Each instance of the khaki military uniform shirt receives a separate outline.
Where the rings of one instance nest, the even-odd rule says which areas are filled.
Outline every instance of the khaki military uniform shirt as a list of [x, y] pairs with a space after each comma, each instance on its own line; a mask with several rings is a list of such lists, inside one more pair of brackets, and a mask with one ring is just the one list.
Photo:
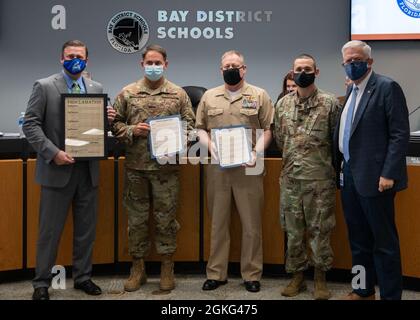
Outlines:
[[205, 130], [209, 132], [212, 129], [238, 125], [242, 125], [252, 129], [260, 129], [269, 130], [272, 122], [273, 112], [273, 108], [271, 100], [269, 96], [265, 90], [249, 84], [245, 82], [237, 96], [232, 100], [228, 91], [226, 90], [224, 85], [211, 89], [205, 92], [201, 100], [197, 110], [196, 121], [196, 128]]
[[154, 90], [147, 87], [144, 78], [123, 88], [116, 98], [114, 105], [116, 112], [116, 116], [112, 126], [112, 130], [114, 134], [118, 139], [126, 144], [126, 160], [125, 164], [127, 168], [138, 170], [155, 170], [172, 168], [178, 166], [170, 165], [159, 165], [151, 156], [148, 146], [148, 138], [138, 136], [134, 136], [132, 130], [139, 122], [145, 122], [148, 118], [160, 116], [166, 116], [180, 114], [182, 120], [186, 121], [188, 131], [193, 130], [195, 117], [192, 108], [190, 100], [186, 92], [180, 87], [165, 79], [164, 83], [158, 88]]
[[299, 98], [297, 93], [291, 93], [279, 100], [275, 107], [274, 122], [274, 136], [278, 146], [283, 151], [283, 166], [282, 175], [286, 175], [291, 178], [313, 180], [324, 180], [334, 178], [334, 171], [332, 163], [332, 144], [334, 131], [340, 106], [338, 101], [335, 96], [318, 89], [316, 89], [310, 97], [303, 99]]

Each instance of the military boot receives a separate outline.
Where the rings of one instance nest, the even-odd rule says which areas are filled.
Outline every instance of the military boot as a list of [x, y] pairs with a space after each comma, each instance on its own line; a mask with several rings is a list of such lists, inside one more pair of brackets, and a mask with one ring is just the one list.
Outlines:
[[288, 297], [292, 297], [297, 295], [301, 292], [306, 290], [306, 285], [303, 272], [296, 272], [298, 273], [294, 273], [292, 279], [288, 285], [283, 290], [281, 293], [284, 296]]
[[133, 261], [129, 278], [127, 280], [124, 284], [124, 290], [130, 292], [135, 291], [139, 289], [141, 285], [145, 284], [147, 282], [147, 278], [145, 270], [144, 260], [141, 258], [134, 258]]
[[160, 285], [160, 290], [168, 291], [173, 289], [175, 288], [174, 269], [174, 264], [172, 260], [172, 255], [164, 255], [162, 258], [161, 266]]
[[314, 277], [314, 287], [315, 285], [314, 296], [315, 300], [327, 300], [331, 298], [331, 294], [327, 287], [326, 283], [326, 279], [325, 272], [319, 269], [315, 268]]

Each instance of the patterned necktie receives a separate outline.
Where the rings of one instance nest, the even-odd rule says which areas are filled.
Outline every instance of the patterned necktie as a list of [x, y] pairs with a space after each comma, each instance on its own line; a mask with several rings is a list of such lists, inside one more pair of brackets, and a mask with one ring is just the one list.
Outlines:
[[72, 89], [72, 93], [79, 94], [81, 93], [81, 89], [77, 81], [73, 80]]
[[349, 143], [352, 126], [354, 110], [356, 105], [356, 101], [359, 88], [355, 85], [353, 88], [351, 100], [348, 108], [345, 123], [343, 139], [343, 153], [345, 161], [348, 162], [350, 158], [349, 149]]

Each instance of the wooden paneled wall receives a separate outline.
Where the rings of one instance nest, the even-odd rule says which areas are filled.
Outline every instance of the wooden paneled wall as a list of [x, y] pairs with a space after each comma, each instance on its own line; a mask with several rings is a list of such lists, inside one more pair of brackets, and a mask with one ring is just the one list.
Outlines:
[[402, 261], [403, 275], [413, 277], [420, 278], [420, 166], [416, 166], [408, 166], [408, 189], [405, 190], [397, 194], [395, 205], [395, 217], [397, 226], [399, 233]]
[[23, 266], [23, 182], [23, 160], [0, 160], [0, 224], [0, 271], [21, 269]]
[[[100, 181], [98, 207], [98, 221], [93, 263], [97, 264], [112, 263], [116, 260], [129, 262], [127, 234], [127, 216], [122, 203], [124, 172], [124, 157], [118, 160], [119, 181], [115, 181], [114, 169], [115, 161], [112, 157], [100, 163]], [[0, 200], [2, 204], [0, 210], [1, 219], [0, 228], [0, 271], [22, 269], [23, 263], [23, 160], [0, 160]], [[408, 169], [409, 175], [409, 188], [396, 196], [396, 220], [400, 238], [403, 269], [403, 275], [420, 278], [420, 166], [410, 165]], [[200, 257], [199, 247], [200, 243], [200, 166], [188, 164], [180, 168], [181, 188], [177, 217], [181, 227], [177, 238], [178, 248], [175, 257], [175, 261], [198, 262]], [[281, 170], [281, 159], [265, 159], [264, 191], [265, 207], [262, 215], [264, 263], [271, 264], [284, 264], [284, 235], [279, 222], [279, 178]], [[28, 159], [27, 167], [27, 266], [32, 269], [35, 265], [40, 186], [35, 183], [35, 168], [36, 160]], [[334, 268], [351, 269], [351, 255], [347, 237], [347, 230], [342, 211], [339, 193], [337, 191], [336, 220], [336, 227], [333, 232], [331, 240], [334, 253]], [[72, 218], [70, 214], [61, 240], [57, 264], [70, 265], [72, 261]], [[232, 209], [230, 262], [239, 262], [240, 258], [241, 227], [239, 218], [234, 203]], [[203, 183], [204, 188], [203, 197], [204, 205], [203, 224], [204, 260], [208, 260], [210, 235], [210, 220], [207, 210], [205, 177]], [[119, 212], [118, 219], [118, 234], [114, 234], [114, 196], [118, 197]], [[151, 261], [159, 261], [152, 244], [152, 251], [147, 260]], [[118, 257], [114, 257], [114, 236], [118, 237]], [[153, 219], [150, 219], [150, 234], [153, 242]], [[114, 182], [118, 183], [118, 195], [114, 193]]]

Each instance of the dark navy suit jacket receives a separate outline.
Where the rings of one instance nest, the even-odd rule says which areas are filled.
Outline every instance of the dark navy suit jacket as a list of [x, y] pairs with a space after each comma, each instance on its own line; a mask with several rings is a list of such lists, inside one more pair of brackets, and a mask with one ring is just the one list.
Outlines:
[[[356, 190], [363, 197], [373, 197], [382, 194], [378, 191], [379, 177], [383, 177], [394, 180], [394, 187], [385, 192], [395, 192], [407, 188], [407, 181], [406, 154], [408, 146], [410, 133], [409, 128], [408, 110], [404, 94], [398, 83], [387, 77], [372, 72], [357, 109], [353, 123], [349, 142], [350, 164]], [[337, 185], [339, 188], [339, 173], [343, 157], [338, 145], [341, 110], [334, 133], [334, 163], [337, 174]], [[350, 88], [346, 96], [346, 102], [351, 93]]]

